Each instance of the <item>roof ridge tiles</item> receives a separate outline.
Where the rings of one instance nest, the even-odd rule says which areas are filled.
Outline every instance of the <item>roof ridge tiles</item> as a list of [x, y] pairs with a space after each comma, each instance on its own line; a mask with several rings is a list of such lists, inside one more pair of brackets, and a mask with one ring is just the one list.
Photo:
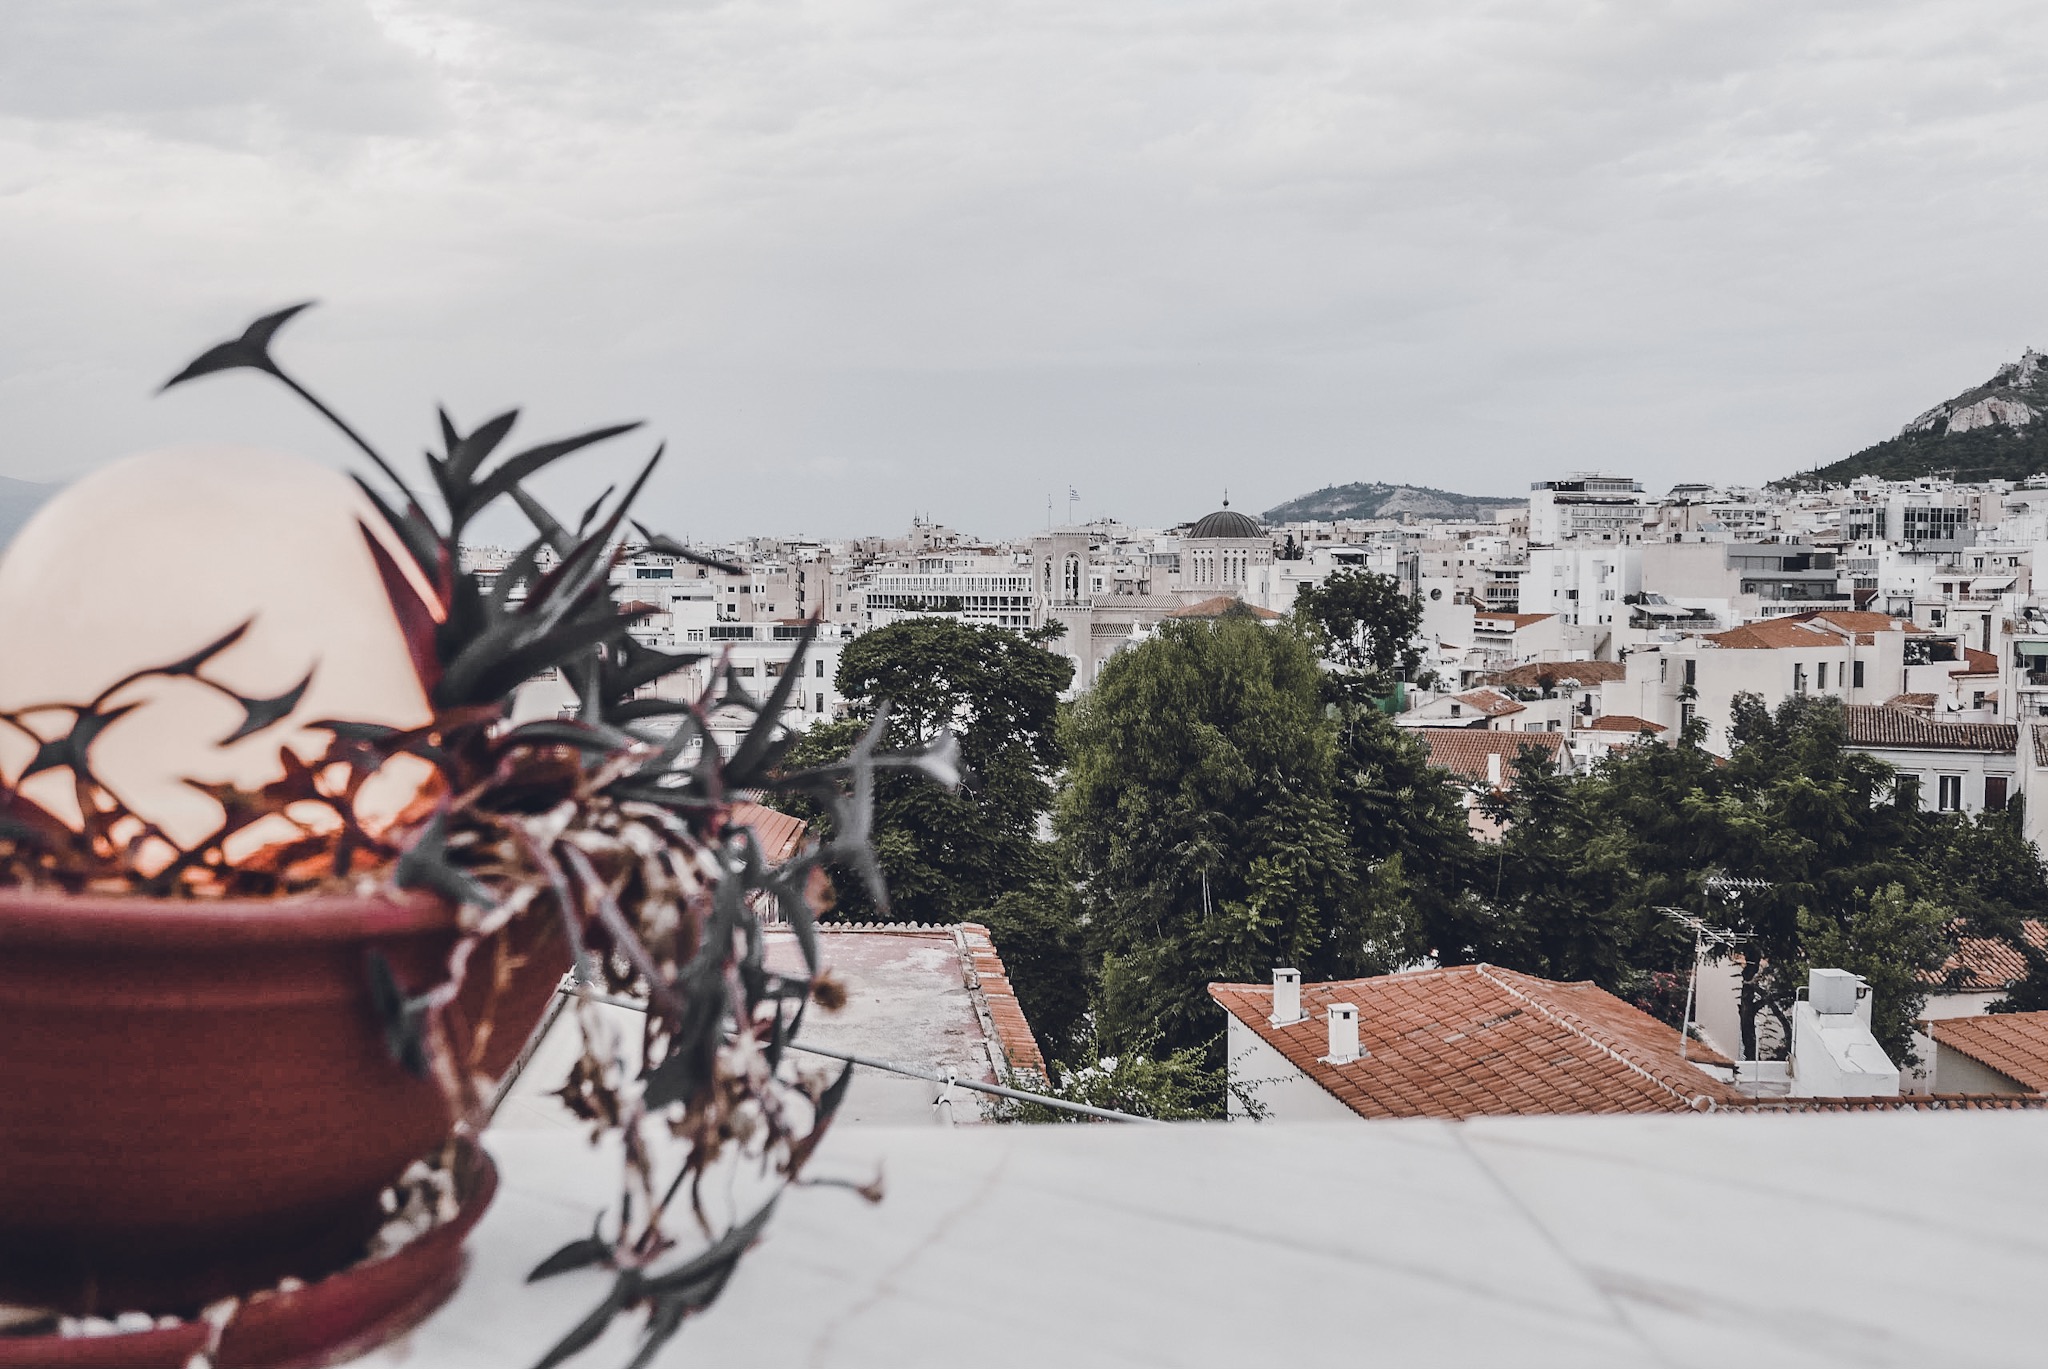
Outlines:
[[[1481, 963], [1474, 966], [1477, 973], [1513, 997], [1528, 1004], [1538, 1012], [1573, 1035], [1593, 1046], [1655, 1086], [1685, 1104], [1689, 1110], [1716, 1111], [1717, 1102], [1704, 1092], [1688, 1095], [1604, 1039], [1577, 1015], [1561, 1007], [1554, 1007], [1533, 994], [1522, 992], [1489, 972], [1497, 968]], [[1576, 983], [1591, 986], [1591, 980]], [[1504, 975], [1517, 972], [1501, 970]]]

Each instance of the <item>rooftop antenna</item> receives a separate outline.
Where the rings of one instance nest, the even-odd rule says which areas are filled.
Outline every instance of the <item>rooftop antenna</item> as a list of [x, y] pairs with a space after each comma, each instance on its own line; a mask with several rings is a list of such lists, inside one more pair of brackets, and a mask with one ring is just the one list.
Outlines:
[[1681, 1039], [1680, 1060], [1686, 1061], [1693, 1021], [1697, 978], [1708, 945], [1727, 951], [1749, 939], [1749, 935], [1708, 924], [1703, 918], [1676, 907], [1657, 906], [1653, 910], [1685, 927], [1694, 934], [1695, 946], [1680, 1029]]

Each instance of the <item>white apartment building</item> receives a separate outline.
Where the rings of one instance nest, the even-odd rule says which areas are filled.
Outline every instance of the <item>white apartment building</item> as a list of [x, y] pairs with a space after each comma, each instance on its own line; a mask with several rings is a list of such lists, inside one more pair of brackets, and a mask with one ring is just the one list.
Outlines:
[[1640, 540], [1646, 523], [1655, 512], [1656, 504], [1644, 498], [1639, 480], [1606, 473], [1580, 472], [1563, 479], [1533, 482], [1531, 488], [1528, 533], [1529, 546], [1556, 546], [1574, 542], [1625, 543]]
[[[973, 625], [1025, 630], [1034, 625], [1035, 597], [1031, 565], [1022, 553], [921, 555], [908, 565], [881, 567], [872, 572], [862, 592], [862, 626], [871, 629], [912, 617], [942, 615]], [[1089, 576], [1088, 564], [1077, 560], [1069, 569], [1078, 579]]]
[[1519, 578], [1518, 601], [1522, 613], [1555, 614], [1567, 624], [1600, 626], [1628, 622], [1628, 598], [1643, 591], [1643, 551], [1638, 546], [1571, 546], [1530, 548], [1526, 569]]

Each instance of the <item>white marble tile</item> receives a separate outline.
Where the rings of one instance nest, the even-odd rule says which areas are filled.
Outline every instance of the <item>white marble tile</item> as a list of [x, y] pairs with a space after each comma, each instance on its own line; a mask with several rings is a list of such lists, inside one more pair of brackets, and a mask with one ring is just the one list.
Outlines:
[[[2048, 1152], [2048, 1117], [2036, 1113], [1718, 1118], [1589, 1118], [1293, 1126], [852, 1128], [833, 1136], [815, 1171], [866, 1180], [881, 1166], [889, 1194], [879, 1207], [832, 1187], [792, 1193], [716, 1308], [687, 1327], [660, 1363], [908, 1369], [924, 1365], [1207, 1365], [1766, 1366], [2021, 1364], [2032, 1359], [2027, 1316], [2048, 1269], [2038, 1157]], [[525, 1269], [580, 1231], [611, 1196], [616, 1170], [574, 1133], [543, 1128], [492, 1135], [504, 1191], [475, 1235], [472, 1275], [455, 1300], [409, 1340], [364, 1361], [376, 1366], [529, 1364], [602, 1294], [605, 1276], [586, 1273], [524, 1286]], [[630, 1359], [635, 1337], [623, 1324], [577, 1363], [603, 1368]]]

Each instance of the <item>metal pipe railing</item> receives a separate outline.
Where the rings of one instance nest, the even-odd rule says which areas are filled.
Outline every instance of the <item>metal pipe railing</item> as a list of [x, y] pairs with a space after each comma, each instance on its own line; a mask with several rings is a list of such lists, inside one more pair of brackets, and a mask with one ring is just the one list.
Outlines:
[[[786, 1049], [835, 1059], [846, 1063], [1019, 1101], [1038, 1103], [1056, 1109], [1110, 1121], [1157, 1125], [1166, 1125], [1156, 1119], [1057, 1098], [1024, 1090], [962, 1078], [953, 1070], [938, 1071], [792, 1041], [785, 1044]], [[575, 997], [632, 1011], [646, 1012], [646, 1005], [641, 1001], [565, 986], [557, 992], [564, 997]]]

